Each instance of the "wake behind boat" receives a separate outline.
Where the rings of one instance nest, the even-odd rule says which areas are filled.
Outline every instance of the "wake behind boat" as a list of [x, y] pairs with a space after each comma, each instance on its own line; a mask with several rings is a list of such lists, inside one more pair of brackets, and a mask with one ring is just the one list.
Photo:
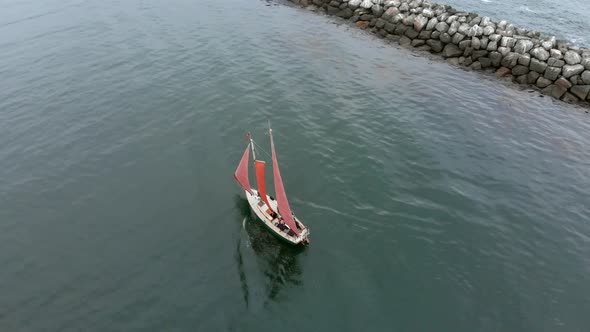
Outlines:
[[[265, 161], [257, 160], [254, 146], [254, 142], [250, 134], [247, 135], [248, 140], [248, 144], [245, 151], [235, 172], [234, 177], [245, 191], [248, 202], [251, 208], [257, 216], [271, 233], [281, 240], [294, 245], [309, 243], [309, 238], [310, 231], [292, 212], [289, 205], [279, 168], [272, 133], [272, 129], [269, 128], [270, 139], [271, 143], [274, 182], [276, 199], [267, 194], [265, 184]], [[250, 150], [252, 150], [256, 174], [258, 189], [252, 189], [249, 180], [249, 160]]]

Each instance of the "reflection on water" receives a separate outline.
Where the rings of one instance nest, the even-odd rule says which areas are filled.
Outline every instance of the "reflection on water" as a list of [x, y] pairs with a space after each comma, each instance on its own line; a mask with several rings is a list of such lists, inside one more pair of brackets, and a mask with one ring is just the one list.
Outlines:
[[236, 196], [236, 206], [240, 212], [240, 226], [245, 229], [247, 236], [247, 245], [242, 247], [242, 236], [238, 237], [236, 245], [236, 252], [235, 257], [238, 269], [244, 301], [249, 306], [250, 294], [248, 283], [248, 277], [244, 265], [244, 257], [248, 255], [244, 250], [252, 250], [257, 259], [257, 265], [261, 270], [264, 277], [265, 292], [268, 300], [276, 300], [282, 289], [291, 285], [301, 285], [301, 278], [302, 270], [298, 260], [298, 256], [305, 248], [295, 247], [282, 243], [271, 234], [269, 232], [255, 216], [251, 211], [247, 200], [239, 196]]

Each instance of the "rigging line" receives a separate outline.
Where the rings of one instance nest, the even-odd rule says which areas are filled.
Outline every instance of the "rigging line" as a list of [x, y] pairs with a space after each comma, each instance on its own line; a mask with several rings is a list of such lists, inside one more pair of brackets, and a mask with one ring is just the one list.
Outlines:
[[272, 159], [272, 156], [262, 148], [253, 140], [252, 141], [254, 145], [255, 145], [258, 150], [258, 151], [262, 151], [265, 154], [270, 158]]

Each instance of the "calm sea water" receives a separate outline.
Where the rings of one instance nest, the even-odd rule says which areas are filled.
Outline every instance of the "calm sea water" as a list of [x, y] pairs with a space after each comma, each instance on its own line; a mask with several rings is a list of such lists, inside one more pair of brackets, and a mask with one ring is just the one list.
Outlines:
[[[514, 88], [477, 73], [460, 71], [372, 38], [339, 22], [292, 7], [260, 1], [94, 1], [1, 1], [0, 18], [0, 331], [586, 331], [590, 323], [590, 117], [584, 110]], [[284, 179], [293, 210], [312, 228], [312, 244], [303, 251], [278, 244], [253, 218], [232, 175], [245, 146], [244, 135], [248, 130], [267, 149], [266, 120], [272, 119]]]

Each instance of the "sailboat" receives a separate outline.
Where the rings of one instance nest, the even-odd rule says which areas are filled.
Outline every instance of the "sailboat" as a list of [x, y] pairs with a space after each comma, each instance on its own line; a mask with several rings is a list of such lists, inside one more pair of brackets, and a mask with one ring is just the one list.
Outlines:
[[[272, 130], [269, 125], [273, 170], [273, 174], [276, 199], [267, 194], [265, 182], [265, 162], [256, 158], [255, 144], [250, 134], [247, 135], [248, 144], [242, 157], [234, 174], [234, 178], [245, 191], [246, 197], [251, 208], [257, 216], [271, 233], [284, 242], [294, 245], [304, 245], [309, 243], [310, 230], [297, 218], [291, 210], [287, 197], [280, 172], [272, 134]], [[258, 189], [254, 189], [250, 186], [249, 177], [249, 167], [250, 151], [252, 151]]]

